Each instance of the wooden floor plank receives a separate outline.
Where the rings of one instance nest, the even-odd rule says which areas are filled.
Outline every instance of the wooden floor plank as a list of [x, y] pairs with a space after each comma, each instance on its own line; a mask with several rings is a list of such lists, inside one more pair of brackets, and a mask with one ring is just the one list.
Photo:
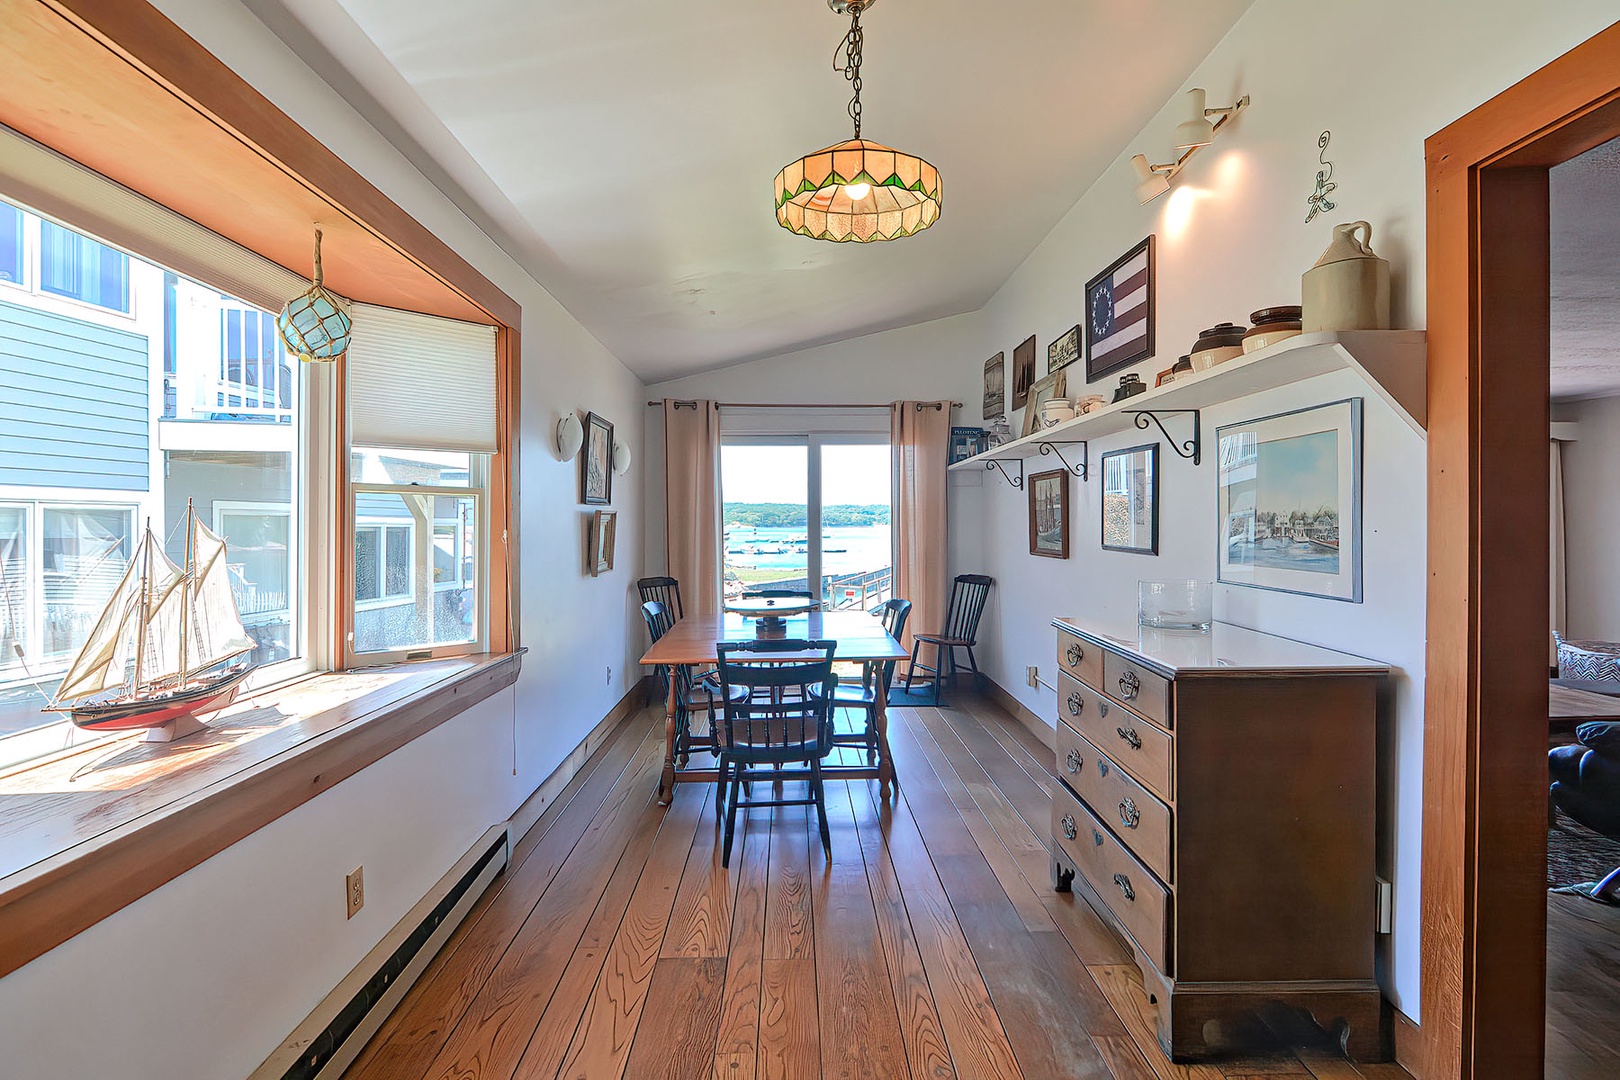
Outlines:
[[1019, 1080], [1023, 1077], [989, 994], [915, 826], [903, 804], [897, 812], [876, 800], [868, 785], [863, 806], [860, 788], [852, 785], [858, 826], [871, 873], [873, 847], [881, 847], [880, 873], [903, 897], [905, 908], [938, 1012], [947, 1047], [960, 1080]]
[[997, 741], [1003, 751], [1018, 764], [1049, 797], [1055, 778], [1053, 771], [1054, 752], [1043, 744], [1021, 723], [986, 698], [974, 698], [962, 702], [958, 708], [976, 721]]
[[635, 1030], [634, 1041], [623, 1075], [639, 1080], [694, 1080], [706, 1076], [712, 1065], [714, 1047], [721, 1014], [726, 963], [722, 957], [681, 957], [657, 959], [646, 998], [644, 1017]]
[[[847, 818], [857, 834], [893, 995], [899, 1011], [901, 1032], [911, 1077], [932, 1080], [958, 1080], [944, 1039], [942, 1025], [894, 869], [884, 854], [882, 834], [874, 828], [859, 829], [859, 818], [871, 818], [871, 804], [866, 783], [856, 782], [830, 786], [828, 792], [829, 813], [841, 826]], [[865, 814], [854, 814], [852, 802], [865, 807]]]
[[1122, 1020], [1141, 1053], [1160, 1080], [1224, 1080], [1221, 1069], [1208, 1065], [1178, 1065], [1171, 1062], [1158, 1043], [1152, 1006], [1148, 1001], [1138, 970], [1132, 965], [1099, 965], [1088, 968], [1089, 973]]
[[[769, 853], [768, 889], [763, 955], [765, 959], [793, 959], [813, 956], [812, 921], [809, 887], [810, 856], [807, 807], [781, 807], [771, 811], [771, 841]], [[818, 838], [816, 855], [821, 855]]]
[[845, 814], [830, 814], [831, 856], [811, 859], [810, 888], [815, 939], [816, 979], [822, 1073], [825, 1080], [850, 1080], [867, 1077], [904, 1077], [909, 1075], [898, 1009], [889, 977], [858, 837], [848, 812], [849, 798], [843, 782], [828, 783], [831, 801], [842, 797]]
[[823, 1075], [820, 1056], [821, 1042], [818, 1020], [816, 964], [813, 954], [791, 959], [767, 958], [762, 962], [759, 1042], [757, 1056], [757, 1075], [760, 1080], [813, 1080]]
[[[623, 1075], [643, 1012], [684, 867], [694, 844], [694, 832], [705, 831], [706, 814], [712, 813], [713, 784], [693, 785], [672, 803], [606, 957], [559, 1072], [558, 1080], [609, 1080]], [[714, 1032], [711, 1027], [705, 1049], [712, 1048]]]
[[486, 986], [492, 974], [563, 865], [616, 790], [627, 790], [639, 768], [649, 768], [662, 751], [662, 734], [649, 711], [635, 725], [622, 728], [587, 775], [582, 771], [580, 785], [565, 805], [561, 797], [551, 807], [558, 812], [528, 849], [526, 859], [510, 868], [481, 911], [463, 923], [344, 1075], [355, 1080], [388, 1080], [425, 1076], [469, 1008]]
[[[723, 822], [715, 819], [712, 797], [708, 809], [709, 824], [698, 830], [682, 875], [660, 957], [724, 957], [729, 946], [734, 902], [741, 874], [728, 872], [721, 865]], [[739, 867], [739, 852], [746, 826], [745, 811], [739, 811], [732, 866]]]
[[737, 827], [743, 835], [741, 851], [733, 858], [738, 882], [732, 915], [723, 990], [724, 995], [714, 1050], [714, 1075], [717, 1080], [756, 1080], [756, 1059], [760, 1036], [761, 983], [768, 884], [769, 851], [772, 844], [771, 813], [767, 810], [743, 811]]

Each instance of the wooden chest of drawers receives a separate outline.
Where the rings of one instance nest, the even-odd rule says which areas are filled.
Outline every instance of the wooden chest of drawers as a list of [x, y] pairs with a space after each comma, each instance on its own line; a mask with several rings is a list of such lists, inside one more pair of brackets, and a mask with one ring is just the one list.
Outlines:
[[1387, 665], [1219, 623], [1208, 634], [1148, 630], [1128, 642], [1074, 620], [1057, 620], [1059, 679], [1053, 829], [1057, 887], [1081, 884], [1133, 944], [1148, 992], [1156, 1002], [1159, 1038], [1174, 1059], [1190, 1060], [1267, 1043], [1264, 1020], [1285, 1009], [1334, 1033], [1358, 1061], [1387, 1057], [1380, 994], [1373, 976], [1377, 891], [1375, 874], [1376, 710]]

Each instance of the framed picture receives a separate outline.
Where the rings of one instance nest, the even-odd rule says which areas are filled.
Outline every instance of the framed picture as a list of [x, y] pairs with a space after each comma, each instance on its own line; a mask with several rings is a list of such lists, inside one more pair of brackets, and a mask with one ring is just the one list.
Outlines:
[[585, 428], [585, 440], [581, 458], [583, 502], [588, 505], [607, 505], [611, 503], [613, 436], [613, 425], [594, 413], [588, 413]]
[[1101, 547], [1108, 550], [1157, 555], [1159, 542], [1158, 473], [1159, 443], [1154, 443], [1103, 454], [1102, 459]]
[[589, 519], [587, 533], [588, 567], [592, 577], [613, 570], [616, 535], [616, 511], [596, 511]]
[[1010, 407], [1017, 409], [1025, 406], [1030, 388], [1035, 380], [1035, 363], [1036, 339], [1033, 335], [1014, 349], [1013, 361], [1013, 394]]
[[1081, 328], [1077, 325], [1049, 344], [1047, 373], [1050, 373], [1065, 367], [1079, 358], [1081, 345]]
[[1042, 428], [1041, 414], [1044, 403], [1049, 400], [1064, 396], [1066, 389], [1066, 372], [1061, 369], [1044, 377], [1030, 387], [1021, 434], [1030, 435]]
[[1069, 508], [1068, 498], [1070, 474], [1066, 468], [1031, 475], [1028, 479], [1029, 528], [1029, 550], [1032, 555], [1062, 559], [1069, 557], [1068, 542]]
[[1351, 399], [1222, 427], [1217, 430], [1219, 530], [1218, 581], [1361, 603], [1361, 453], [1362, 399]]
[[1006, 410], [1005, 393], [1005, 352], [999, 352], [986, 362], [984, 370], [984, 398], [982, 414], [985, 421], [1003, 416]]
[[1086, 381], [1091, 382], [1154, 355], [1156, 311], [1154, 257], [1154, 237], [1150, 235], [1086, 284], [1085, 290], [1086, 312]]
[[986, 447], [987, 437], [985, 429], [981, 427], [952, 427], [948, 464], [954, 464], [983, 451]]

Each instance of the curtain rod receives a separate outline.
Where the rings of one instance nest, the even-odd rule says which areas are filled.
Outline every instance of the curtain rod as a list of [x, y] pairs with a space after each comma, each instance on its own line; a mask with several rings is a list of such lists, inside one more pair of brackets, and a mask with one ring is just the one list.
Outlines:
[[[888, 409], [890, 404], [846, 404], [832, 403], [810, 404], [766, 403], [723, 403], [716, 403], [721, 408], [766, 409], [776, 408], [797, 409]], [[674, 407], [696, 407], [696, 400], [677, 400], [673, 402]], [[940, 409], [939, 403], [918, 402], [916, 406], [918, 410], [929, 408]], [[662, 400], [645, 402], [650, 407], [657, 407], [663, 404]], [[963, 408], [962, 402], [950, 402], [952, 408]]]

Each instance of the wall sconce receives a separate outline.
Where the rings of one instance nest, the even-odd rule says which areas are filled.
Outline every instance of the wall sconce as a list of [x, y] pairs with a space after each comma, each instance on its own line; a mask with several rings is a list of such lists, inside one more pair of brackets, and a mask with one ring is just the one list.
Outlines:
[[562, 461], [570, 461], [579, 453], [584, 441], [583, 427], [574, 411], [569, 410], [558, 423], [556, 434], [556, 447]]
[[622, 442], [615, 442], [612, 457], [612, 469], [615, 475], [623, 475], [628, 472], [632, 462], [632, 454], [628, 445]]
[[1152, 165], [1144, 154], [1133, 155], [1132, 164], [1138, 178], [1136, 193], [1139, 203], [1144, 205], [1167, 192], [1171, 181], [1197, 151], [1213, 142], [1216, 132], [1232, 117], [1250, 104], [1250, 98], [1246, 94], [1230, 107], [1207, 108], [1205, 89], [1193, 88], [1184, 97], [1184, 119], [1176, 128], [1174, 144], [1179, 156], [1171, 163]]

